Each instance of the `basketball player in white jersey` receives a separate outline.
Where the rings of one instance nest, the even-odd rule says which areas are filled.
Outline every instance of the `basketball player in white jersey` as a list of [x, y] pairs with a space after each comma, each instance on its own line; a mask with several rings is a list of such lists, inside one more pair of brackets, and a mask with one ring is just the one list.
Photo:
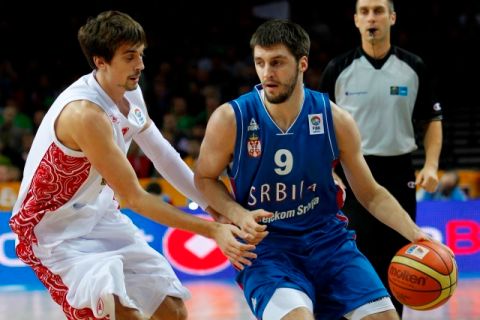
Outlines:
[[[143, 190], [125, 155], [133, 138], [152, 161], [159, 172], [177, 188], [205, 209], [208, 205], [194, 187], [192, 173], [148, 117], [139, 82], [141, 73], [144, 68], [143, 57], [146, 41], [144, 29], [129, 16], [121, 12], [107, 11], [89, 20], [79, 29], [78, 40], [93, 72], [82, 77], [60, 94], [46, 115], [38, 131], [25, 166], [24, 177], [10, 223], [19, 240], [16, 251], [21, 260], [30, 265], [56, 302], [62, 307], [67, 319], [187, 319], [187, 314], [183, 300], [189, 296], [165, 258], [149, 246], [129, 219], [120, 212], [114, 193], [126, 202], [126, 206], [148, 218], [169, 226], [187, 230], [216, 240], [220, 248], [237, 267], [241, 268], [255, 257], [254, 246], [237, 241], [235, 237], [246, 238], [246, 234], [234, 226], [208, 221], [182, 212]], [[268, 216], [267, 212], [258, 212], [259, 216]]]

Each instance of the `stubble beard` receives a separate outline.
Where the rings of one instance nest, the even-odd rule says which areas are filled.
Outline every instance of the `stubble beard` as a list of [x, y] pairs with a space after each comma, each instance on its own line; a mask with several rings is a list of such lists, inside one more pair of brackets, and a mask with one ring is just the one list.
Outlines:
[[279, 95], [275, 96], [270, 96], [265, 90], [265, 97], [268, 102], [272, 104], [279, 104], [284, 102], [291, 97], [297, 83], [298, 79], [299, 70], [297, 69], [295, 74], [294, 76], [289, 83], [281, 86], [286, 86], [286, 90], [280, 93]]

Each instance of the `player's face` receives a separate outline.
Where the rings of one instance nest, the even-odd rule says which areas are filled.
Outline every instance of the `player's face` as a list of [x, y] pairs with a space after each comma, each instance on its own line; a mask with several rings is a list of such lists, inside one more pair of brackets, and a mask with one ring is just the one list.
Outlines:
[[358, 0], [357, 3], [356, 12], [354, 16], [355, 25], [359, 30], [362, 38], [366, 40], [381, 39], [389, 39], [388, 34], [389, 35], [391, 26], [395, 24], [396, 14], [391, 9], [387, 0]]
[[135, 90], [138, 86], [141, 73], [144, 68], [143, 57], [144, 45], [136, 46], [129, 44], [124, 44], [117, 49], [110, 63], [109, 74], [110, 79], [113, 86], [122, 88], [128, 91]]
[[276, 104], [283, 103], [290, 97], [297, 86], [299, 79], [300, 68], [299, 64], [285, 46], [281, 45], [266, 48], [258, 46], [254, 47], [254, 59], [256, 71], [264, 90], [266, 99], [271, 103]]

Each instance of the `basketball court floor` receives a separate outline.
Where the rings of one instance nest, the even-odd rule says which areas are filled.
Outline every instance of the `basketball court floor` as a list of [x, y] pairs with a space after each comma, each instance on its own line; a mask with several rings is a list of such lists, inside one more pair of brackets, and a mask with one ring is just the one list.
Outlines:
[[[195, 281], [185, 283], [192, 293], [192, 299], [187, 301], [187, 307], [189, 311], [189, 320], [255, 320], [243, 299], [241, 290], [232, 282], [220, 281]], [[60, 320], [65, 318], [59, 308], [50, 298], [47, 292], [43, 290], [31, 291], [23, 291], [13, 287], [0, 287], [0, 320]], [[457, 289], [453, 297], [444, 305], [435, 310], [419, 312], [407, 309], [404, 315], [403, 320], [480, 320], [480, 278], [461, 278]]]

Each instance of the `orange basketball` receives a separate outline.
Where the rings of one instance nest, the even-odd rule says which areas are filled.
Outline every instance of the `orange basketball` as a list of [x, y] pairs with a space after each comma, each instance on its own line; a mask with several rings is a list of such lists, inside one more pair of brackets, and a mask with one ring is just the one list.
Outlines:
[[419, 310], [428, 310], [436, 308], [447, 302], [454, 292], [457, 285], [457, 278], [458, 274], [456, 262], [453, 256], [443, 246], [431, 241], [419, 241], [407, 245], [401, 248], [392, 259], [388, 271], [388, 281], [391, 292], [399, 302], [412, 309]]

